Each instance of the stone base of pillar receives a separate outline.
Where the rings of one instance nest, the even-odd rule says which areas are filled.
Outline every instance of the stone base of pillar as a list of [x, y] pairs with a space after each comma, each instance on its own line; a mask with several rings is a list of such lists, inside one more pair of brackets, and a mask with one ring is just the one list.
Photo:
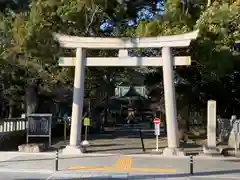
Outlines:
[[62, 151], [62, 154], [65, 155], [80, 155], [84, 153], [85, 151], [86, 153], [86, 149], [84, 147], [78, 146], [71, 146], [70, 145], [66, 146]]
[[185, 156], [185, 151], [184, 153], [183, 149], [179, 148], [165, 148], [163, 151], [163, 156]]
[[211, 147], [203, 146], [203, 153], [199, 154], [201, 155], [208, 156], [222, 156], [222, 150], [224, 150], [216, 147]]

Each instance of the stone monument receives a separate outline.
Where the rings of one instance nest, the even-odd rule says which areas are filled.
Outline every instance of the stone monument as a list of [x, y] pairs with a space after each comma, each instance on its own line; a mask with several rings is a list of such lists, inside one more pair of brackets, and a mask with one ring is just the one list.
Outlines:
[[210, 100], [208, 101], [207, 116], [207, 146], [206, 144], [203, 148], [203, 151], [204, 155], [220, 155], [222, 151], [217, 148], [216, 135], [217, 126], [216, 111], [216, 101], [212, 100]]

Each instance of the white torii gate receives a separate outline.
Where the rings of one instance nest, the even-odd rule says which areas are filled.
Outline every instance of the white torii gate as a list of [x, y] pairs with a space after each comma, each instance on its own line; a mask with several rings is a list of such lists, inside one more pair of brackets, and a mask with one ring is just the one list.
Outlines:
[[[58, 34], [54, 34], [54, 38], [59, 42], [62, 47], [67, 48], [72, 48], [76, 49], [76, 58], [68, 57], [64, 58], [60, 58], [59, 65], [62, 66], [75, 66], [75, 72], [73, 96], [72, 115], [70, 137], [70, 143], [63, 151], [63, 153], [82, 153], [82, 149], [80, 144], [81, 138], [81, 131], [82, 123], [81, 119], [84, 96], [84, 88], [85, 66], [139, 66], [163, 66], [164, 95], [165, 99], [166, 118], [168, 142], [168, 147], [163, 150], [163, 155], [184, 155], [183, 151], [179, 149], [178, 128], [176, 106], [173, 71], [173, 66], [190, 65], [191, 63], [191, 58], [182, 56], [172, 58], [171, 47], [185, 47], [189, 46], [191, 41], [197, 38], [198, 34], [198, 30], [192, 32], [179, 35], [157, 37], [135, 38], [118, 38], [82, 37], [70, 36]], [[132, 57], [128, 56], [127, 48], [162, 48], [162, 57]], [[87, 49], [119, 49], [119, 53], [118, 57], [91, 57], [87, 58], [85, 51]]]

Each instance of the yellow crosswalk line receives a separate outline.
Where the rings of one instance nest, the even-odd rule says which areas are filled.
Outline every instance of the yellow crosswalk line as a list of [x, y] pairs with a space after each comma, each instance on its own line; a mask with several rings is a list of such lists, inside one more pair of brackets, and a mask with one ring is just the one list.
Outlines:
[[124, 157], [120, 157], [115, 164], [115, 166], [113, 167], [108, 167], [100, 166], [96, 167], [92, 166], [73, 166], [67, 169], [70, 170], [79, 170], [96, 171], [102, 171], [119, 172], [141, 172], [158, 173], [176, 173], [176, 169], [160, 168], [133, 168], [132, 166], [132, 162], [133, 160], [131, 156], [122, 156]]
[[78, 170], [95, 171], [100, 171], [117, 172], [140, 172], [145, 173], [143, 172], [148, 173], [174, 173], [178, 172], [174, 169], [169, 169], [153, 168], [137, 168], [123, 169], [112, 167], [95, 167], [79, 166], [73, 166], [67, 169], [70, 170]]

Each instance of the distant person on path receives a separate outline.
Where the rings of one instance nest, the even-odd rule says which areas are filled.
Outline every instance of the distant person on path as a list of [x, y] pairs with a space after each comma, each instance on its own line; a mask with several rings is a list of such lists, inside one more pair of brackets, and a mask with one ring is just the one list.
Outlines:
[[133, 108], [129, 107], [128, 110], [127, 122], [129, 125], [130, 123], [132, 127], [133, 126], [135, 117], [135, 110]]

